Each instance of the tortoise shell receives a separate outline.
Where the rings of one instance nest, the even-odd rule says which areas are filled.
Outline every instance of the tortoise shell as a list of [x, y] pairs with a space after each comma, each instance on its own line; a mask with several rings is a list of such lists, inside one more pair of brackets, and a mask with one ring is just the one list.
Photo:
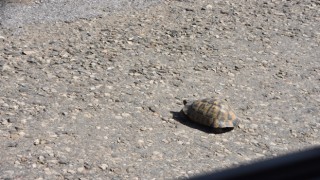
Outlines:
[[185, 106], [182, 110], [182, 111], [185, 115], [189, 117], [189, 119], [200, 124], [211, 127], [216, 128], [232, 128], [238, 125], [239, 121], [239, 120], [236, 116], [231, 108], [227, 103], [226, 101], [221, 99], [215, 98], [209, 98], [205, 99], [192, 101], [186, 101], [186, 100], [183, 102]]

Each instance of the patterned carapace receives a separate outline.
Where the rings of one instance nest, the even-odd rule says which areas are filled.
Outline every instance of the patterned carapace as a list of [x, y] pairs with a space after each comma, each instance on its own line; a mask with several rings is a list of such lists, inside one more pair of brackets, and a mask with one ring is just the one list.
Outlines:
[[239, 120], [234, 113], [230, 106], [228, 105], [226, 101], [221, 99], [215, 98], [209, 98], [207, 99], [198, 100], [192, 101], [184, 101], [184, 107], [182, 110], [184, 114], [188, 116], [191, 120], [200, 124], [215, 128], [232, 128], [238, 125], [239, 121]]

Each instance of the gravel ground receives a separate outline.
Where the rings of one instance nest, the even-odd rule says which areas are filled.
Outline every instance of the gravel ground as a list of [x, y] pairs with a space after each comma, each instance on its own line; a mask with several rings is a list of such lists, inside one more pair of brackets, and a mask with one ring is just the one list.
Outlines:
[[63, 21], [72, 21], [80, 18], [87, 19], [98, 16], [105, 16], [116, 12], [121, 10], [134, 9], [138, 10], [158, 3], [160, 0], [0, 0], [1, 5], [0, 14], [0, 22], [5, 26], [21, 26], [32, 23]]
[[[14, 24], [12, 18], [3, 19], [0, 34], [0, 178], [5, 179], [165, 179], [186, 178], [201, 173], [223, 169], [320, 145], [320, 47], [320, 0], [292, 1], [257, 1], [232, 0], [228, 1], [206, 0], [196, 2], [189, 0], [167, 0], [138, 10], [125, 5], [117, 11], [90, 17], [94, 12], [89, 11], [86, 18], [75, 16], [69, 20], [51, 19], [47, 21], [38, 20], [25, 23], [19, 20], [24, 14], [18, 13]], [[206, 128], [192, 123], [179, 114], [184, 99], [198, 99], [217, 96], [227, 99], [241, 120], [239, 127], [227, 133], [215, 134]], [[82, 1], [76, 6], [83, 9], [87, 4]], [[28, 7], [46, 6], [32, 2]], [[9, 17], [6, 8], [2, 13]]]

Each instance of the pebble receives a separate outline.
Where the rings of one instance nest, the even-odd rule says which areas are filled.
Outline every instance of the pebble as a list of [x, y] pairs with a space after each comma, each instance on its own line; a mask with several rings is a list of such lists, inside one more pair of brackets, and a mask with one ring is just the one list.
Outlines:
[[132, 116], [128, 113], [122, 113], [121, 116], [124, 117], [129, 117]]
[[76, 174], [76, 171], [71, 169], [68, 169], [67, 172], [71, 174]]
[[31, 55], [37, 53], [35, 51], [29, 50], [26, 50], [22, 51], [22, 54], [25, 55]]
[[122, 169], [119, 167], [112, 167], [111, 166], [110, 171], [116, 174], [121, 174], [122, 173]]
[[61, 164], [68, 164], [69, 162], [67, 158], [65, 157], [59, 157], [58, 159], [58, 163]]
[[244, 125], [243, 124], [239, 124], [238, 126], [240, 129], [244, 129]]
[[138, 147], [143, 147], [145, 144], [144, 140], [138, 140], [137, 143]]
[[168, 142], [169, 144], [169, 141], [165, 139], [162, 139], [161, 141], [167, 144]]
[[38, 158], [38, 162], [40, 162], [42, 164], [46, 163], [45, 162], [45, 157], [43, 156], [39, 156]]
[[154, 106], [150, 106], [148, 107], [151, 112], [157, 112], [157, 108]]
[[17, 147], [18, 145], [18, 143], [16, 142], [11, 142], [7, 144], [7, 147]]
[[105, 170], [109, 167], [108, 166], [107, 164], [101, 164], [99, 167], [100, 169]]
[[145, 131], [149, 128], [143, 127], [142, 127], [141, 126], [140, 131]]
[[182, 145], [184, 144], [184, 142], [179, 140], [178, 139], [177, 144]]
[[82, 173], [86, 170], [85, 169], [84, 167], [79, 167], [78, 169], [77, 167], [77, 172]]
[[133, 167], [128, 167], [126, 170], [127, 173], [133, 173], [137, 170]]
[[19, 133], [15, 132], [10, 132], [10, 138], [14, 140], [16, 140], [20, 138], [20, 137]]
[[45, 168], [44, 171], [46, 175], [50, 175], [53, 174], [51, 170], [49, 168]]
[[157, 151], [153, 151], [151, 158], [154, 160], [159, 160], [163, 159], [163, 154], [162, 153]]
[[210, 10], [213, 9], [213, 6], [209, 4], [206, 6], [206, 9]]
[[230, 72], [228, 72], [228, 76], [233, 77], [235, 77], [235, 74]]

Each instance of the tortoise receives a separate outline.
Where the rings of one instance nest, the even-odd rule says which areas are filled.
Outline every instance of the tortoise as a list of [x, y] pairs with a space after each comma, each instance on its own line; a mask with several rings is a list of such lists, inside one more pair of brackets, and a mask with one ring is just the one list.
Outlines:
[[215, 97], [211, 98], [208, 98], [200, 100], [190, 101], [184, 100], [183, 102], [185, 106], [182, 110], [183, 113], [191, 120], [197, 123], [214, 128], [221, 129], [233, 128], [237, 126], [239, 124], [239, 120], [231, 108], [227, 103], [226, 101]]

